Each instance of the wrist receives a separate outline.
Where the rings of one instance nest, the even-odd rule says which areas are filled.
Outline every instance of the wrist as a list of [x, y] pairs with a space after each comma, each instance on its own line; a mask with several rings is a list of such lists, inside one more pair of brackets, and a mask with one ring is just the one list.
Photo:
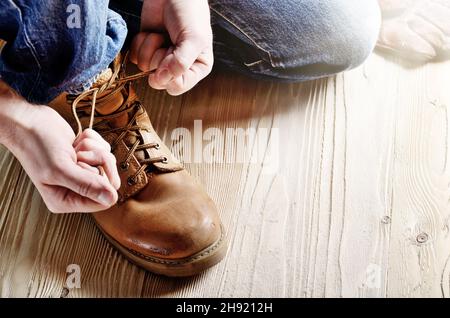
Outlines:
[[23, 138], [21, 138], [24, 132], [31, 131], [32, 127], [30, 119], [33, 115], [35, 108], [20, 96], [11, 88], [0, 79], [0, 144], [2, 144], [13, 152], [15, 147], [21, 143]]

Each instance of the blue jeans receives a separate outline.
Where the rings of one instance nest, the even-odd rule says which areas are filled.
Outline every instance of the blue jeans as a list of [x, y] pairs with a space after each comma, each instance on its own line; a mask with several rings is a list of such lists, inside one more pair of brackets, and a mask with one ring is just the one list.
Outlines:
[[[210, 0], [214, 38], [214, 50], [216, 65], [228, 68], [255, 78], [292, 82], [310, 80], [332, 75], [352, 68], [362, 63], [374, 48], [380, 25], [380, 10], [375, 0]], [[139, 0], [95, 0], [1, 0], [0, 5], [0, 38], [8, 41], [0, 56], [0, 77], [28, 100], [35, 103], [47, 103], [62, 92], [78, 93], [90, 87], [98, 74], [107, 67], [132, 36], [139, 31], [139, 17], [142, 4]]]

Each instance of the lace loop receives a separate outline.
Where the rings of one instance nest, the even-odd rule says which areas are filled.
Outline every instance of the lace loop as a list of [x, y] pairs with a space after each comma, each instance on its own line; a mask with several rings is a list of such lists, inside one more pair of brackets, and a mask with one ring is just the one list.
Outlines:
[[[115, 68], [111, 77], [108, 81], [97, 87], [92, 88], [78, 95], [71, 103], [72, 113], [77, 125], [77, 137], [82, 133], [83, 129], [78, 111], [85, 110], [89, 110], [89, 128], [101, 131], [101, 133], [106, 134], [114, 132], [119, 134], [110, 145], [113, 152], [118, 145], [127, 135], [138, 136], [137, 130], [149, 130], [139, 126], [136, 122], [137, 116], [142, 113], [141, 104], [137, 102], [130, 101], [130, 93], [122, 105], [128, 105], [123, 109], [119, 110], [112, 114], [106, 115], [99, 115], [100, 119], [95, 125], [94, 121], [96, 114], [96, 104], [100, 99], [105, 103], [115, 94], [124, 89], [130, 89], [125, 85], [130, 85], [130, 82], [147, 76], [153, 73], [154, 71], [143, 72], [132, 75], [119, 78], [119, 73], [125, 69], [124, 64], [127, 59], [126, 55], [120, 67]], [[152, 143], [140, 144], [141, 142], [138, 138], [129, 149], [126, 154], [124, 159], [118, 166], [124, 171], [128, 169], [130, 165], [130, 159], [136, 151], [144, 150], [152, 148], [159, 149], [160, 145], [157, 143]], [[146, 158], [138, 160], [141, 165], [139, 168], [128, 180], [128, 185], [134, 185], [139, 174], [146, 170], [150, 164], [159, 163], [168, 163], [168, 158], [163, 156], [152, 158]], [[126, 125], [122, 127], [100, 129], [100, 127], [107, 123], [112, 119], [117, 118], [125, 113], [129, 113], [134, 112]], [[103, 96], [99, 97], [102, 93], [108, 93]], [[69, 102], [71, 97], [68, 97]]]

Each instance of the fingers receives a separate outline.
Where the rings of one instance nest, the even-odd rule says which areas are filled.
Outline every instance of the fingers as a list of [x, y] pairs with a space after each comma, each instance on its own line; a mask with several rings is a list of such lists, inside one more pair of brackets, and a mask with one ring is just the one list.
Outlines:
[[139, 32], [133, 39], [130, 48], [129, 58], [132, 63], [137, 65], [138, 63], [138, 59], [140, 48], [146, 37], [146, 33], [142, 32]]
[[90, 165], [81, 161], [78, 161], [77, 164], [84, 169], [85, 169], [92, 172], [97, 174], [101, 174], [99, 168], [94, 166], [90, 166]]
[[105, 177], [100, 175], [98, 172], [95, 173], [82, 168], [78, 165], [74, 165], [67, 168], [64, 173], [65, 180], [63, 181], [62, 185], [76, 193], [84, 197], [86, 197], [96, 202], [105, 207], [108, 207], [116, 203], [117, 199], [117, 191]]
[[[105, 141], [102, 136], [92, 129], [85, 129], [75, 141], [74, 140], [73, 146], [76, 150], [82, 148], [88, 147], [88, 145], [97, 144], [101, 147], [106, 151], [110, 152], [111, 148], [108, 142]], [[87, 146], [86, 144], [82, 143], [87, 143]]]
[[[171, 47], [168, 49], [161, 49], [157, 56], [154, 56], [154, 58], [152, 61], [153, 64], [157, 64], [155, 69], [159, 69], [161, 63], [168, 55], [172, 54], [172, 53], [174, 49], [175, 48]], [[154, 74], [150, 74], [148, 78], [148, 82], [151, 87], [155, 89], [162, 90], [166, 89], [166, 85], [161, 84], [155, 72]]]
[[200, 36], [192, 36], [187, 39], [182, 41], [177, 45], [172, 53], [165, 57], [159, 66], [156, 76], [159, 85], [166, 85], [173, 79], [181, 76], [191, 67], [198, 58], [206, 46], [202, 41]]
[[71, 213], [78, 212], [85, 213], [101, 211], [106, 209], [111, 205], [104, 205], [99, 203], [61, 186], [44, 185], [40, 192], [49, 210], [54, 213]]
[[171, 95], [179, 95], [189, 90], [195, 86], [198, 82], [208, 75], [211, 71], [213, 63], [213, 57], [212, 52], [202, 53], [190, 68], [181, 75], [172, 79], [168, 82], [164, 84], [158, 78], [158, 73], [149, 75], [149, 85], [156, 89], [165, 89]]
[[74, 147], [77, 157], [77, 161], [80, 167], [95, 173], [99, 174], [98, 166], [101, 166], [105, 171], [107, 177], [112, 186], [116, 189], [119, 189], [120, 185], [120, 179], [116, 165], [116, 158], [110, 151], [110, 146], [98, 133], [91, 129], [86, 129], [74, 143]]
[[152, 69], [151, 66], [153, 57], [157, 50], [161, 48], [165, 42], [165, 38], [162, 34], [154, 33], [141, 32], [136, 35], [132, 42], [130, 54], [130, 61], [138, 66], [141, 71], [148, 71]]
[[[100, 151], [97, 149], [93, 149], [88, 151], [77, 151], [77, 159], [80, 163], [84, 163], [92, 167], [100, 166], [104, 169], [109, 181], [116, 190], [120, 188], [120, 178], [116, 166], [116, 161], [115, 157], [112, 153], [108, 153], [104, 151]], [[98, 168], [96, 172], [98, 173]]]
[[161, 49], [156, 50], [152, 58], [150, 65], [150, 70], [154, 70], [157, 69], [161, 62], [167, 54], [168, 50], [169, 49], [163, 48], [159, 48]]
[[191, 32], [187, 35], [174, 46], [167, 48], [163, 48], [165, 40], [163, 35], [156, 33], [151, 33], [141, 32], [134, 38], [130, 54], [130, 61], [136, 64], [142, 71], [157, 70], [155, 73], [150, 75], [148, 79], [149, 84], [153, 89], [165, 90], [172, 95], [179, 95], [189, 90], [210, 73], [213, 65], [213, 59], [212, 42], [209, 31], [205, 31], [204, 34], [201, 32]]
[[[86, 197], [84, 197], [74, 192], [70, 191], [64, 197], [63, 202], [68, 210], [76, 212], [90, 213], [105, 210], [105, 206], [94, 201]], [[107, 208], [110, 206], [106, 207]]]
[[212, 64], [212, 51], [210, 56], [203, 56], [198, 59], [198, 61], [193, 64], [193, 66], [182, 75], [167, 85], [167, 92], [172, 95], [179, 95], [189, 90], [194, 87], [197, 83], [205, 77], [211, 72]]

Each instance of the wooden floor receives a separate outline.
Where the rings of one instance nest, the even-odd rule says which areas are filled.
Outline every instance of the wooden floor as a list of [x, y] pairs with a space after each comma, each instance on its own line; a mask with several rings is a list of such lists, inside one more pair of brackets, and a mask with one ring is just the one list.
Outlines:
[[[405, 67], [374, 54], [362, 67], [336, 77], [302, 84], [271, 84], [228, 75], [214, 75], [188, 94], [176, 98], [141, 87], [141, 92], [145, 97], [155, 128], [179, 157], [183, 158], [189, 171], [202, 182], [217, 204], [228, 233], [230, 244], [228, 256], [221, 264], [198, 277], [187, 279], [171, 279], [150, 274], [132, 265], [110, 246], [97, 230], [88, 215], [52, 215], [46, 209], [39, 195], [17, 162], [3, 147], [0, 152], [0, 296], [5, 297], [156, 297], [160, 296], [201, 297], [450, 297], [450, 62], [428, 65], [416, 68]], [[237, 142], [232, 136], [221, 143], [218, 133], [226, 134], [227, 128], [256, 129], [257, 138], [248, 138], [245, 149], [251, 149], [251, 157], [236, 157]], [[174, 128], [189, 128], [194, 145], [203, 131], [205, 156], [201, 161], [188, 151], [189, 138], [171, 141]], [[81, 271], [81, 288], [68, 289], [66, 285], [68, 264], [79, 264]], [[208, 162], [208, 128], [216, 128], [215, 163]]]

